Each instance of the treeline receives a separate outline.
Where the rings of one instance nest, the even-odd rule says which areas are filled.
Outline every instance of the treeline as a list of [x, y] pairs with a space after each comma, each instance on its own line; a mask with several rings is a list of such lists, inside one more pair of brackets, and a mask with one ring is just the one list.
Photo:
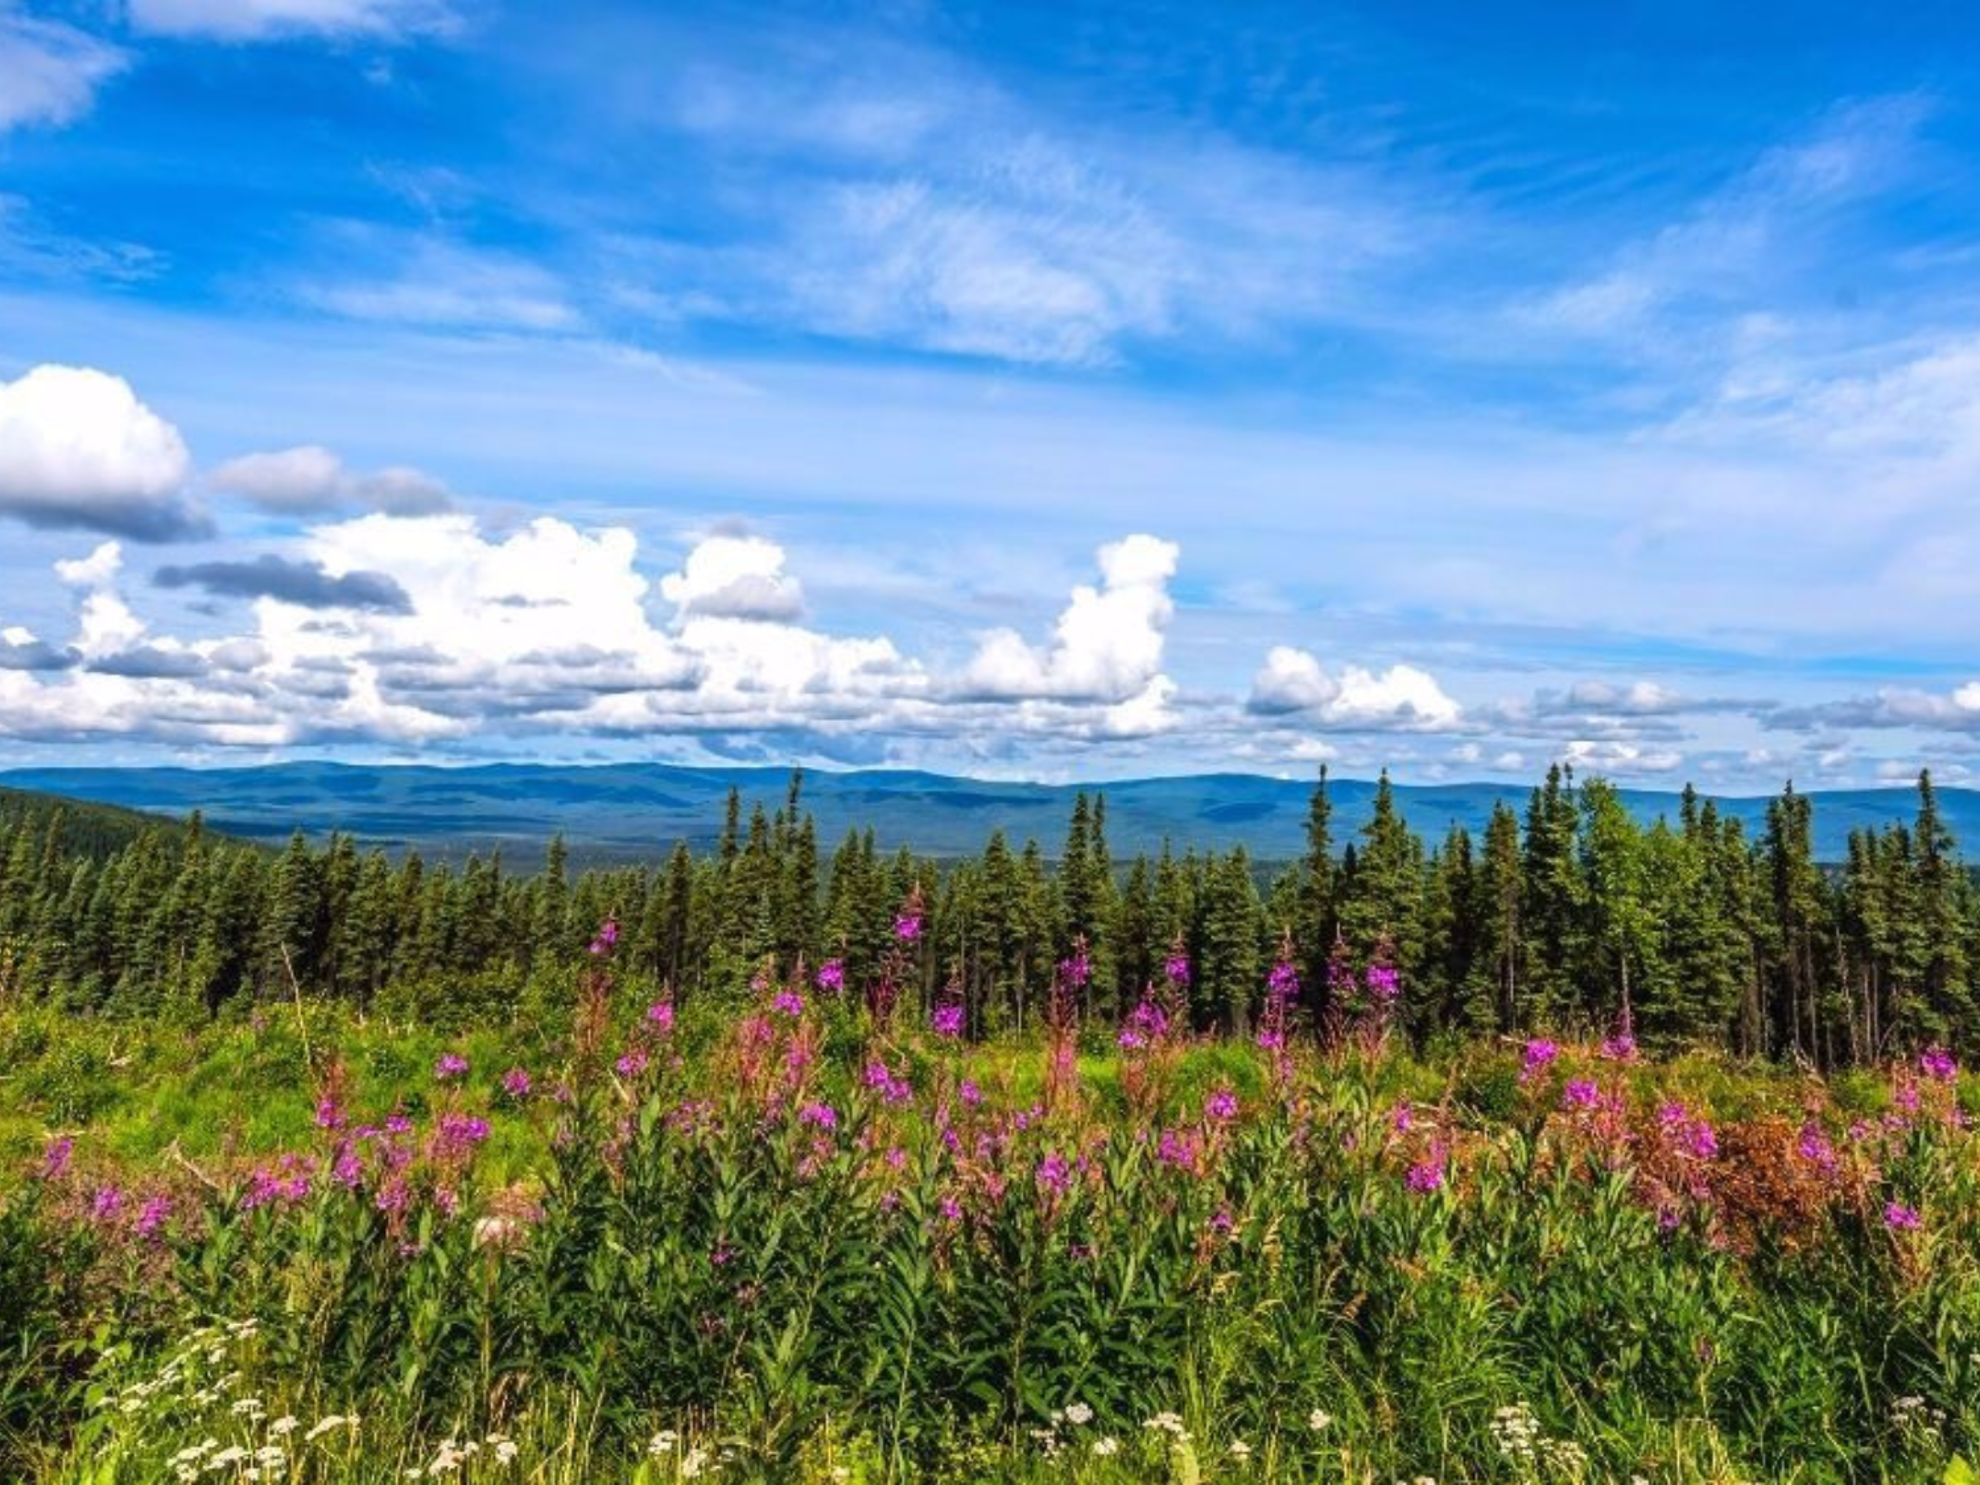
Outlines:
[[454, 868], [368, 851], [341, 833], [315, 848], [299, 833], [278, 853], [215, 837], [200, 824], [145, 826], [111, 849], [102, 820], [83, 833], [64, 807], [0, 810], [0, 997], [45, 1000], [85, 1013], [213, 1015], [246, 1000], [306, 994], [369, 1008], [386, 995], [429, 1007], [455, 996], [512, 1004], [529, 987], [566, 983], [601, 920], [620, 922], [622, 970], [683, 997], [743, 995], [752, 977], [838, 961], [853, 994], [900, 952], [896, 916], [914, 898], [924, 926], [912, 949], [920, 995], [960, 997], [973, 1035], [1035, 1024], [1070, 959], [1084, 963], [1078, 994], [1087, 1015], [1118, 1016], [1181, 955], [1197, 1022], [1244, 1032], [1257, 1015], [1272, 965], [1287, 956], [1301, 974], [1300, 1009], [1324, 1032], [1362, 998], [1370, 966], [1394, 970], [1402, 986], [1396, 1017], [1410, 1035], [1627, 1030], [1652, 1047], [1699, 1043], [1830, 1066], [1872, 1058], [1895, 1047], [1974, 1038], [1980, 983], [1980, 896], [1922, 774], [1915, 823], [1852, 835], [1846, 863], [1816, 862], [1810, 799], [1789, 789], [1771, 803], [1758, 840], [1687, 788], [1676, 820], [1636, 821], [1609, 783], [1554, 768], [1520, 814], [1501, 803], [1479, 840], [1459, 826], [1428, 844], [1402, 820], [1384, 775], [1367, 824], [1337, 840], [1324, 769], [1312, 797], [1303, 859], [1265, 870], [1246, 854], [1171, 850], [1118, 862], [1108, 848], [1104, 795], [1079, 796], [1057, 852], [993, 834], [978, 857], [944, 863], [878, 850], [871, 830], [822, 852], [795, 773], [782, 806], [745, 812], [733, 792], [717, 846], [697, 856], [682, 844], [659, 866], [572, 871], [561, 837], [535, 871], [517, 874], [496, 854]]

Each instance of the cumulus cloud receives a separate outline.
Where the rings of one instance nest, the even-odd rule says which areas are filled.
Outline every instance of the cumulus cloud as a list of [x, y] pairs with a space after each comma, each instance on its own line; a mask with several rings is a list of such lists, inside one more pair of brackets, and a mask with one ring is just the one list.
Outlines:
[[357, 35], [384, 41], [448, 31], [457, 23], [451, 7], [440, 0], [131, 0], [127, 11], [134, 30], [162, 35], [239, 42], [308, 35], [328, 36]]
[[1683, 755], [1676, 750], [1647, 748], [1636, 744], [1610, 740], [1577, 739], [1569, 742], [1561, 755], [1562, 760], [1581, 771], [1606, 775], [1659, 774], [1668, 773], [1683, 766]]
[[0, 670], [52, 671], [69, 669], [80, 662], [80, 655], [72, 649], [58, 648], [37, 637], [32, 631], [20, 626], [11, 626], [0, 631]]
[[[883, 635], [830, 634], [802, 622], [802, 589], [776, 542], [724, 531], [702, 540], [656, 584], [640, 571], [635, 535], [619, 527], [586, 531], [549, 517], [497, 536], [463, 513], [413, 517], [374, 514], [310, 527], [292, 556], [207, 562], [165, 569], [163, 582], [249, 598], [250, 625], [239, 632], [192, 639], [154, 633], [123, 598], [123, 550], [113, 541], [57, 567], [77, 597], [76, 633], [60, 648], [24, 631], [9, 634], [0, 673], [0, 736], [41, 739], [109, 736], [258, 747], [341, 741], [422, 744], [488, 733], [696, 740], [716, 751], [750, 747], [749, 738], [803, 738], [817, 755], [878, 761], [900, 749], [980, 738], [1054, 746], [1145, 737], [1171, 726], [1175, 686], [1159, 669], [1174, 545], [1138, 536], [1101, 549], [1101, 584], [1076, 588], [1049, 642], [1013, 652], [993, 641], [979, 654], [1016, 668], [995, 673], [1024, 687], [986, 695], [982, 665], [938, 674]], [[655, 597], [673, 605], [671, 617], [654, 617]]]
[[317, 561], [292, 561], [269, 553], [244, 561], [216, 561], [159, 568], [153, 580], [164, 588], [197, 587], [215, 596], [242, 598], [264, 597], [306, 608], [345, 608], [402, 614], [411, 612], [411, 601], [404, 588], [385, 572], [353, 571], [333, 576]]
[[1980, 682], [1974, 680], [1943, 694], [1915, 688], [1889, 687], [1866, 696], [1775, 709], [1764, 719], [1770, 727], [1795, 731], [1860, 728], [1884, 729], [1911, 728], [1931, 731], [1980, 732]]
[[240, 497], [264, 509], [281, 514], [313, 515], [347, 511], [377, 511], [400, 515], [428, 515], [451, 509], [452, 499], [443, 484], [415, 469], [398, 465], [367, 473], [350, 472], [336, 455], [322, 446], [306, 445], [278, 451], [251, 454], [228, 461], [207, 475], [207, 483], [215, 490]]
[[98, 87], [125, 67], [130, 59], [122, 50], [63, 23], [33, 18], [10, 8], [0, 8], [0, 135], [15, 127], [38, 124], [59, 126], [73, 121], [89, 110]]
[[1246, 709], [1258, 716], [1301, 721], [1328, 727], [1428, 731], [1447, 730], [1462, 721], [1462, 709], [1428, 672], [1407, 664], [1396, 664], [1381, 672], [1354, 665], [1345, 666], [1337, 679], [1308, 651], [1288, 646], [1273, 646], [1252, 683]]
[[1036, 699], [1153, 705], [1149, 695], [1172, 687], [1160, 672], [1166, 628], [1174, 613], [1167, 585], [1175, 572], [1181, 551], [1175, 543], [1141, 533], [1101, 547], [1098, 557], [1102, 580], [1099, 586], [1077, 585], [1049, 643], [1036, 647], [1008, 627], [987, 633], [962, 678], [961, 689], [968, 695], [990, 699]]
[[144, 405], [123, 379], [87, 368], [43, 364], [0, 388], [0, 512], [39, 527], [91, 529], [143, 541], [165, 541], [210, 530], [209, 520], [183, 495], [191, 460], [177, 428]]
[[719, 534], [702, 541], [690, 552], [682, 570], [662, 578], [661, 595], [675, 605], [681, 622], [693, 617], [714, 617], [777, 622], [792, 622], [803, 615], [804, 605], [801, 583], [783, 571], [784, 552], [771, 541], [748, 535]]

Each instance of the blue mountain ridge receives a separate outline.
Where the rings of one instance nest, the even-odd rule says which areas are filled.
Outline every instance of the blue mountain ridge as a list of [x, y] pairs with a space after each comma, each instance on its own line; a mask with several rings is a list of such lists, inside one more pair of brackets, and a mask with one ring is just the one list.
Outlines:
[[[500, 847], [521, 865], [561, 831], [580, 861], [654, 860], [680, 839], [699, 846], [716, 838], [730, 786], [740, 789], [745, 805], [776, 809], [785, 797], [788, 768], [499, 763], [473, 766], [375, 765], [301, 761], [249, 767], [26, 768], [0, 771], [0, 783], [176, 817], [201, 809], [214, 829], [253, 839], [278, 840], [299, 827], [315, 837], [339, 829], [369, 844], [451, 859]], [[1062, 841], [1075, 793], [1105, 794], [1109, 840], [1116, 857], [1157, 850], [1169, 839], [1177, 851], [1244, 846], [1263, 861], [1286, 860], [1300, 854], [1312, 780], [1220, 773], [1071, 784], [1004, 782], [898, 770], [805, 773], [803, 797], [828, 851], [850, 829], [873, 828], [883, 849], [906, 844], [925, 856], [974, 854], [998, 827], [1017, 845], [1034, 836], [1051, 855]], [[1458, 783], [1394, 786], [1398, 805], [1411, 826], [1433, 842], [1454, 822], [1480, 836], [1496, 800], [1523, 809], [1531, 785]], [[1812, 791], [1818, 856], [1839, 861], [1851, 831], [1913, 818], [1916, 790], [1900, 787]], [[1338, 778], [1330, 783], [1338, 844], [1367, 819], [1375, 783]], [[1961, 840], [1980, 843], [1980, 790], [1941, 789], [1942, 813]], [[1628, 788], [1622, 798], [1642, 820], [1676, 816], [1677, 792]], [[1756, 836], [1764, 818], [1767, 796], [1710, 796]]]

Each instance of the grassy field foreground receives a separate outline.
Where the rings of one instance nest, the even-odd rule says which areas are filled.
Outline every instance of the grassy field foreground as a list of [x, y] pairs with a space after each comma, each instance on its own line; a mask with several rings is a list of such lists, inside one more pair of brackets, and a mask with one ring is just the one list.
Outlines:
[[1412, 1058], [1372, 1026], [1325, 1047], [1271, 1017], [1245, 1042], [1193, 1039], [1160, 993], [1115, 1025], [1080, 1025], [1066, 996], [1040, 1040], [970, 1046], [939, 1004], [930, 1018], [812, 980], [759, 984], [754, 1002], [725, 1009], [623, 1003], [607, 943], [567, 1006], [451, 1035], [279, 1004], [199, 1031], [1, 1017], [0, 1476], [28, 1481], [745, 1480], [1940, 1480], [1980, 1429], [1980, 1169], [1953, 1059], [1936, 1051], [1834, 1084], [1700, 1058], [1652, 1064], [1625, 1039], [1566, 1047], [1542, 1039]]

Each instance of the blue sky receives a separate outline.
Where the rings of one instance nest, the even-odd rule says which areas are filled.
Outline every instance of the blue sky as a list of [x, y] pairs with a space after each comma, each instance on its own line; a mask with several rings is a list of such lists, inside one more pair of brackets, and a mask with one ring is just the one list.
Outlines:
[[1626, 779], [1724, 789], [1972, 777], [1980, 723], [1980, 321], [1980, 17], [1951, 4], [1874, 17], [1862, 6], [1245, 5], [528, 6], [442, 0], [0, 0], [0, 756], [13, 760], [244, 762], [283, 756], [754, 759], [1078, 778], [1222, 768], [1526, 779], [1555, 757]]

